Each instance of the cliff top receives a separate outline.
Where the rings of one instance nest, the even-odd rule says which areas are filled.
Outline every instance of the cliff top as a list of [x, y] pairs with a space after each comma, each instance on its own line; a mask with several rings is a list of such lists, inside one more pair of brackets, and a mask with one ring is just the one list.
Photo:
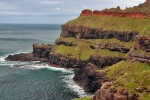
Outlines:
[[100, 28], [104, 30], [108, 30], [121, 31], [136, 31], [138, 32], [142, 35], [149, 35], [150, 33], [150, 19], [146, 19], [140, 18], [142, 19], [135, 18], [123, 17], [119, 17], [103, 16], [81, 16], [76, 19], [70, 21], [65, 24], [65, 25], [82, 26], [96, 28]]
[[120, 7], [108, 9], [106, 9], [102, 11], [92, 11], [88, 9], [84, 10], [79, 17], [66, 23], [65, 25], [82, 26], [86, 26], [96, 28], [100, 28], [104, 30], [108, 30], [123, 31], [136, 31], [140, 33], [142, 35], [149, 35], [150, 33], [150, 18], [148, 16], [150, 15], [147, 15], [150, 10], [149, 11], [150, 5], [150, 0], [147, 0], [146, 2], [137, 6], [130, 8], [126, 8], [125, 10], [121, 10]]
[[119, 6], [116, 8], [105, 9], [101, 11], [108, 12], [124, 12], [135, 13], [139, 13], [150, 14], [150, 0], [147, 0], [145, 3], [141, 4], [140, 4], [137, 6], [127, 8], [126, 6], [126, 9], [122, 10], [122, 8], [121, 10]]

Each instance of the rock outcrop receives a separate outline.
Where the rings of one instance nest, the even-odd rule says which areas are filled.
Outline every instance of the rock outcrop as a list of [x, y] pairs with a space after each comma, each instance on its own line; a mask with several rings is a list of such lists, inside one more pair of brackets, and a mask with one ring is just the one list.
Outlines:
[[81, 86], [83, 87], [86, 92], [94, 93], [95, 92], [99, 89], [104, 81], [108, 81], [109, 79], [106, 78], [104, 74], [100, 74], [98, 71], [98, 67], [97, 66], [90, 63], [88, 64], [87, 65], [87, 66], [80, 68], [77, 72], [76, 70], [75, 77], [73, 78], [75, 82], [76, 82]]
[[92, 16], [93, 14], [92, 10], [86, 9], [85, 11], [84, 9], [80, 15], [81, 16]]
[[128, 93], [128, 91], [124, 89], [123, 89], [119, 91], [118, 91], [114, 88], [107, 89], [110, 87], [110, 86], [109, 82], [106, 82], [106, 83], [102, 85], [101, 89], [97, 90], [95, 94], [92, 99], [93, 100], [138, 100], [138, 95], [136, 94], [132, 94], [132, 95]]
[[128, 48], [118, 43], [115, 43], [106, 42], [102, 43], [98, 43], [90, 46], [92, 49], [98, 49], [96, 50], [103, 49], [107, 49], [111, 51], [115, 51], [125, 53], [129, 52], [130, 48]]
[[62, 67], [67, 68], [80, 68], [86, 66], [86, 65], [88, 61], [77, 60], [77, 59], [72, 58], [63, 56], [60, 54], [54, 55], [56, 54], [50, 54], [49, 57], [49, 63], [52, 64], [56, 64]]
[[148, 36], [137, 36], [136, 43], [134, 47], [134, 50], [140, 50], [140, 49], [146, 52], [150, 52], [150, 37]]
[[106, 16], [119, 17], [125, 17], [138, 18], [146, 18], [147, 16], [147, 15], [143, 13], [133, 12], [112, 12], [102, 11], [94, 10], [96, 11], [87, 10], [83, 10], [81, 14], [79, 15], [82, 16]]
[[148, 36], [137, 36], [136, 42], [134, 46], [133, 50], [131, 50], [128, 54], [128, 58], [136, 60], [141, 62], [145, 62], [149, 64], [150, 64], [150, 52], [149, 54], [150, 50], [150, 37]]
[[8, 61], [43, 61], [48, 60], [43, 58], [44, 59], [42, 59], [36, 56], [35, 56], [31, 53], [22, 53], [20, 54], [10, 55], [6, 58], [4, 58]]
[[99, 69], [106, 68], [107, 66], [111, 66], [111, 65], [115, 64], [124, 59], [124, 58], [119, 57], [121, 58], [117, 57], [103, 57], [96, 55], [92, 55], [89, 60], [89, 62], [97, 66], [98, 66]]
[[38, 57], [41, 58], [48, 58], [49, 56], [50, 51], [51, 51], [54, 46], [55, 45], [47, 44], [33, 44], [33, 55]]
[[131, 40], [135, 40], [136, 36], [140, 33], [134, 31], [132, 32], [126, 31], [118, 32], [120, 31], [108, 30], [104, 30], [100, 28], [96, 28], [81, 26], [64, 25], [62, 25], [62, 26], [62, 31], [61, 36], [66, 37], [72, 37], [80, 39], [82, 38], [87, 39], [108, 39], [115, 38], [120, 40], [123, 41], [127, 42]]

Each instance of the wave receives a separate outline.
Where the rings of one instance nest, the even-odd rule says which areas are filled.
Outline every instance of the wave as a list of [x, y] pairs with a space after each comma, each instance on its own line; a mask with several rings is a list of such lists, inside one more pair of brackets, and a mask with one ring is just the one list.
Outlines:
[[[76, 92], [79, 97], [82, 97], [87, 96], [87, 95], [81, 87], [73, 81], [74, 73], [75, 72], [71, 69], [59, 68], [51, 66], [47, 65], [49, 64], [44, 63], [40, 63], [36, 61], [31, 62], [27, 62], [11, 61], [6, 61], [5, 58], [9, 55], [4, 55], [6, 56], [1, 56], [0, 59], [0, 65], [5, 66], [14, 67], [26, 69], [37, 70], [41, 69], [45, 69], [45, 68], [51, 71], [59, 71], [65, 73], [66, 73], [68, 74], [64, 76], [60, 76], [63, 77], [63, 81], [67, 84], [67, 87], [74, 91], [75, 92]], [[19, 51], [15, 53], [14, 54], [22, 53], [23, 52]], [[25, 51], [24, 53], [26, 53]]]
[[[49, 65], [45, 63], [37, 64], [37, 62], [31, 62], [25, 65], [22, 65], [21, 67], [21, 64], [19, 68], [26, 68], [35, 70], [40, 69], [45, 69], [45, 68], [52, 71], [59, 71], [67, 73], [73, 73], [73, 71], [71, 69], [59, 68], [51, 66], [49, 66]], [[18, 64], [18, 66], [19, 66], [19, 65]]]
[[0, 38], [1, 41], [27, 41], [25, 42], [30, 41], [41, 41], [41, 40], [30, 38], [19, 39], [17, 38]]
[[4, 59], [10, 55], [13, 55], [23, 53], [28, 53], [26, 52], [19, 51], [17, 52], [8, 54], [1, 56], [0, 57], [0, 65], [10, 65], [12, 67], [17, 64], [26, 64], [28, 62], [24, 62], [14, 61], [7, 61]]
[[84, 97], [89, 95], [86, 93], [85, 92], [82, 87], [81, 87], [73, 81], [74, 74], [71, 74], [67, 76], [63, 76], [64, 79], [63, 80], [66, 84], [67, 82], [67, 87], [68, 87], [72, 90], [77, 93], [79, 97]]
[[15, 53], [11, 53], [3, 56], [0, 56], [0, 64], [3, 65], [11, 65], [11, 67], [27, 68], [30, 69], [42, 69], [46, 68], [53, 71], [59, 71], [69, 73], [73, 73], [72, 69], [59, 68], [51, 66], [47, 65], [49, 64], [43, 63], [39, 63], [39, 61], [32, 61], [28, 62], [14, 61], [6, 61], [5, 58], [9, 55], [13, 55], [23, 53], [28, 53], [26, 52], [19, 51]]

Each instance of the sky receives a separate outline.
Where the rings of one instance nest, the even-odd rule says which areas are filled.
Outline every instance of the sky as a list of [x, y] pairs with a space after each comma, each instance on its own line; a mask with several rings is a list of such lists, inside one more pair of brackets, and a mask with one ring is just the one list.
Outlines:
[[28, 23], [35, 24], [61, 24], [66, 22], [79, 16], [80, 13], [83, 9], [100, 10], [107, 8], [115, 7], [119, 6], [123, 9], [126, 7], [131, 7], [137, 5], [146, 1], [147, 0], [0, 0], [0, 23], [25, 23], [30, 24]]

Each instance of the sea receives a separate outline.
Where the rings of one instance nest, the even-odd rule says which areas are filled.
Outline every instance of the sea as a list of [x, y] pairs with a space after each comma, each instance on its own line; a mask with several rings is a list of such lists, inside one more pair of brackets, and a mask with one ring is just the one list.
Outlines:
[[83, 89], [76, 84], [72, 79], [74, 75], [74, 70], [69, 70], [61, 68], [56, 68], [43, 63], [41, 64], [40, 64], [36, 62], [18, 62], [6, 61], [5, 58], [9, 55], [11, 55], [21, 53], [32, 52], [32, 44], [38, 43], [43, 44], [54, 44], [56, 39], [60, 36], [61, 30], [61, 25], [55, 24], [0, 24], [0, 100], [69, 100], [73, 98], [81, 97], [86, 96], [86, 94]]

